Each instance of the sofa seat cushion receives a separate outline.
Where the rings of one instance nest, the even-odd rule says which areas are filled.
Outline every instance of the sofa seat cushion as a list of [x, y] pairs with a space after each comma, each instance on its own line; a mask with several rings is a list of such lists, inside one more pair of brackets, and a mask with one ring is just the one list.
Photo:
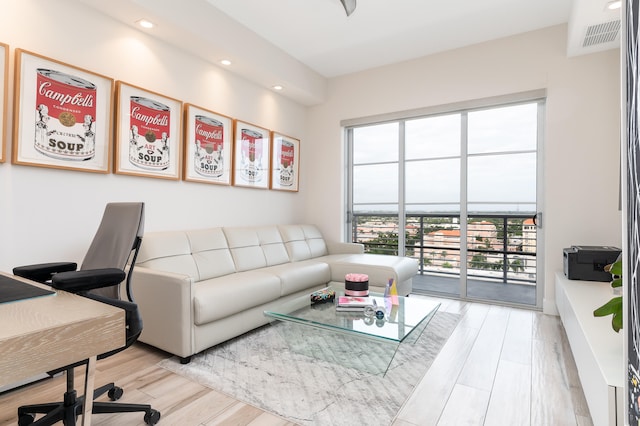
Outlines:
[[312, 260], [288, 263], [266, 268], [263, 270], [274, 274], [279, 277], [281, 284], [281, 296], [284, 296], [319, 285], [323, 285], [329, 282], [331, 277], [331, 271], [328, 263]]
[[418, 264], [417, 260], [405, 257], [374, 254], [356, 254], [352, 255], [347, 255], [325, 256], [315, 260], [323, 260], [329, 263], [331, 267], [331, 280], [334, 281], [344, 282], [345, 275], [351, 273], [360, 273], [369, 275], [369, 282], [371, 286], [380, 287], [384, 288], [390, 279], [395, 279], [401, 282], [414, 277], [418, 271]]
[[194, 310], [194, 324], [202, 325], [249, 309], [274, 300], [280, 297], [281, 291], [280, 280], [276, 275], [260, 270], [237, 273], [198, 282], [194, 284], [193, 306]]

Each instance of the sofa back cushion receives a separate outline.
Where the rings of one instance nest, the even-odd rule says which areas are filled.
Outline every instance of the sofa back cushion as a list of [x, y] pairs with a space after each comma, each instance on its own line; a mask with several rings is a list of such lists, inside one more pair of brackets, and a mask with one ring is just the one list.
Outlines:
[[318, 228], [313, 225], [280, 225], [278, 227], [290, 259], [293, 261], [298, 261], [305, 260], [321, 256], [328, 255], [328, 250], [326, 244]]
[[319, 230], [314, 225], [284, 225], [280, 226], [246, 227], [222, 227], [183, 231], [154, 232], [145, 234], [137, 261], [138, 265], [162, 271], [166, 271], [190, 276], [197, 282], [230, 274], [236, 272], [240, 272], [278, 265], [290, 262], [310, 259], [328, 254], [327, 246]]
[[143, 238], [142, 244], [137, 258], [136, 265], [146, 267], [157, 270], [170, 272], [187, 275], [194, 278], [196, 281], [200, 279], [197, 266], [191, 254], [191, 249], [189, 239], [186, 233], [182, 231], [168, 231], [166, 232], [158, 232], [146, 233]]
[[266, 260], [267, 266], [272, 266], [290, 262], [290, 260], [284, 243], [277, 226], [267, 226], [255, 229]]
[[214, 228], [186, 231], [190, 243], [192, 256], [197, 267], [199, 276], [197, 281], [200, 281], [230, 274], [235, 272], [235, 266], [223, 229], [219, 228]]
[[266, 226], [264, 227], [227, 227], [223, 228], [235, 267], [237, 272], [239, 272], [277, 265], [289, 262], [288, 254], [277, 227], [275, 226]]

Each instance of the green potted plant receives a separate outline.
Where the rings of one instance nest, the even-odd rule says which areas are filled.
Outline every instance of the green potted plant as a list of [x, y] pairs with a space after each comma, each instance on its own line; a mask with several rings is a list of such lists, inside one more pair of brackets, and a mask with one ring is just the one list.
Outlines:
[[[600, 307], [593, 311], [594, 316], [601, 317], [612, 315], [612, 327], [617, 333], [623, 326], [623, 304], [622, 295], [616, 296]], [[613, 263], [608, 265], [603, 269], [612, 275], [611, 287], [615, 289], [622, 287], [622, 255]]]

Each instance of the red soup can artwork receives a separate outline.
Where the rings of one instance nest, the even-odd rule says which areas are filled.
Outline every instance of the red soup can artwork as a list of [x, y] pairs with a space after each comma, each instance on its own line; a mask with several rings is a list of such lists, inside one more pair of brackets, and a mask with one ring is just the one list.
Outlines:
[[43, 155], [60, 160], [81, 161], [91, 160], [95, 156], [96, 96], [97, 92], [95, 84], [79, 77], [53, 70], [40, 68], [36, 72], [36, 85], [35, 138], [34, 148]]
[[280, 161], [280, 170], [279, 177], [280, 185], [285, 187], [292, 186], [294, 181], [294, 163], [295, 147], [293, 142], [287, 141], [283, 139], [280, 148], [280, 153], [279, 157]]
[[131, 164], [145, 170], [161, 171], [168, 169], [170, 162], [169, 136], [170, 132], [170, 107], [154, 100], [136, 96], [130, 96], [130, 141], [129, 160]]
[[223, 149], [224, 147], [224, 132], [223, 123], [219, 121], [209, 117], [201, 115], [195, 115], [195, 149], [194, 168], [197, 173], [205, 177], [218, 178], [223, 175], [224, 167]]
[[240, 175], [245, 182], [254, 183], [262, 181], [264, 175], [264, 171], [262, 166], [263, 140], [264, 136], [259, 132], [249, 129], [241, 129], [241, 160]]

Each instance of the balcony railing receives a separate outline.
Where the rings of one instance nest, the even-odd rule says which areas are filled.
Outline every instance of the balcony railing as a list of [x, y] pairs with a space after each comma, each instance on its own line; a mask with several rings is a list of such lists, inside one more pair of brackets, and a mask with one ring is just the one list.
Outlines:
[[[481, 215], [469, 215], [467, 222], [466, 263], [467, 278], [514, 284], [536, 285], [536, 228], [531, 219], [531, 215], [499, 214], [483, 214]], [[405, 256], [418, 259], [420, 267], [419, 274], [436, 274], [444, 276], [459, 276], [461, 268], [461, 241], [459, 216], [454, 214], [410, 214], [406, 216], [405, 238]], [[393, 214], [355, 214], [353, 220], [352, 241], [364, 244], [366, 252], [398, 255], [398, 216]]]

